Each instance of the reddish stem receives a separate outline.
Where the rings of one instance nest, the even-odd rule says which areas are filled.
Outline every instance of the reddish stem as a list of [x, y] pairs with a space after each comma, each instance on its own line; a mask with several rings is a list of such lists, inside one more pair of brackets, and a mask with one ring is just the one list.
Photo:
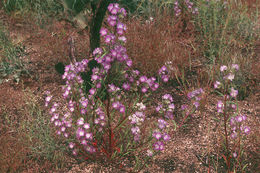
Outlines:
[[109, 149], [108, 147], [109, 153], [109, 158], [111, 158], [112, 152], [112, 144], [111, 146], [112, 142], [112, 131], [110, 119], [111, 118], [110, 115], [110, 109], [109, 111], [110, 105], [110, 99], [108, 94], [108, 96], [106, 110], [108, 118], [108, 123], [109, 137]]
[[227, 160], [226, 158], [228, 168], [228, 172], [230, 172], [230, 164], [229, 153], [230, 155], [229, 150], [228, 136], [227, 129], [227, 125], [228, 115], [226, 114], [227, 112], [227, 103], [226, 105], [227, 100], [227, 96], [225, 93], [224, 100], [224, 114], [223, 112], [224, 120], [224, 126], [225, 134], [226, 150], [227, 150], [226, 152], [226, 156]]
[[239, 134], [238, 148], [238, 156], [237, 161], [239, 165], [240, 169], [241, 169], [241, 165], [239, 164], [240, 156], [241, 144], [240, 137], [241, 139], [241, 134]]
[[[186, 115], [181, 123], [178, 127], [178, 129], [180, 129], [184, 123], [186, 119], [187, 119], [190, 114], [186, 114]], [[176, 130], [177, 130], [177, 129], [176, 128]]]

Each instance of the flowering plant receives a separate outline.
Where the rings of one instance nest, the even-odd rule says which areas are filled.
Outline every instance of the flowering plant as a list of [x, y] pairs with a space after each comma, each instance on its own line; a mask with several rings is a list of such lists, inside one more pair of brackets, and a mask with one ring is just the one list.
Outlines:
[[[139, 154], [145, 152], [145, 161], [164, 149], [166, 144], [171, 138], [169, 131], [171, 122], [173, 122], [176, 130], [176, 125], [173, 114], [175, 107], [173, 97], [169, 94], [164, 94], [161, 101], [155, 110], [161, 115], [158, 120], [156, 125], [147, 122], [146, 113], [146, 109], [150, 102], [149, 95], [158, 89], [160, 80], [163, 82], [168, 82], [170, 74], [166, 66], [160, 67], [158, 80], [154, 77], [149, 77], [142, 75], [139, 71], [132, 68], [132, 61], [128, 56], [125, 49], [126, 37], [123, 35], [126, 31], [128, 27], [119, 20], [126, 16], [125, 8], [120, 8], [116, 2], [107, 6], [110, 13], [107, 18], [107, 22], [110, 28], [101, 28], [100, 34], [105, 44], [102, 48], [96, 48], [93, 52], [93, 57], [99, 65], [92, 69], [91, 78], [91, 84], [84, 78], [85, 73], [89, 68], [88, 64], [90, 61], [86, 59], [71, 64], [65, 67], [65, 71], [62, 78], [66, 80], [66, 84], [63, 88], [63, 97], [68, 103], [61, 112], [57, 110], [60, 104], [55, 102], [50, 107], [51, 120], [56, 128], [58, 135], [62, 135], [69, 141], [67, 144], [74, 156], [83, 159], [106, 159], [109, 161], [119, 158], [135, 154], [132, 152], [138, 150]], [[203, 91], [201, 88], [188, 94], [188, 98], [197, 100], [192, 105], [194, 109], [190, 112], [185, 109], [185, 105], [182, 107], [185, 113], [184, 119], [178, 127], [180, 128], [184, 122], [196, 109], [199, 105], [199, 96]], [[48, 92], [45, 105], [49, 106], [52, 97]], [[155, 130], [151, 130], [154, 126], [158, 126]], [[136, 168], [139, 166], [137, 160]], [[90, 89], [87, 87], [91, 85]]]
[[198, 13], [198, 9], [199, 8], [195, 7], [194, 2], [193, 2], [189, 0], [182, 1], [176, 0], [174, 3], [174, 8], [175, 16], [178, 17], [180, 15], [182, 14], [180, 13], [187, 12], [185, 13], [190, 12], [193, 14], [197, 14]]
[[[107, 22], [110, 28], [101, 28], [100, 34], [105, 44], [102, 48], [96, 48], [93, 52], [93, 58], [98, 62], [99, 66], [92, 69], [90, 85], [84, 78], [85, 71], [89, 69], [88, 64], [90, 60], [84, 59], [82, 61], [73, 63], [65, 67], [65, 71], [62, 77], [67, 82], [63, 89], [63, 98], [69, 102], [62, 110], [62, 113], [58, 111], [59, 103], [54, 102], [50, 108], [51, 120], [57, 130], [57, 135], [62, 135], [69, 141], [67, 145], [75, 157], [83, 159], [101, 159], [105, 158], [109, 161], [116, 158], [126, 157], [127, 155], [134, 154], [132, 151], [142, 148], [147, 151], [147, 157], [154, 156], [157, 151], [164, 150], [164, 145], [163, 141], [167, 141], [171, 138], [167, 133], [162, 131], [167, 124], [163, 119], [158, 119], [158, 126], [161, 131], [155, 132], [150, 132], [151, 135], [146, 135], [147, 129], [145, 111], [149, 100], [150, 92], [156, 91], [159, 85], [155, 77], [148, 77], [140, 74], [138, 70], [132, 69], [132, 61], [128, 56], [125, 49], [126, 37], [123, 35], [126, 31], [128, 27], [119, 20], [126, 16], [125, 8], [120, 8], [116, 2], [108, 6], [109, 14], [107, 18]], [[169, 117], [174, 108], [171, 95], [165, 95], [164, 99], [171, 101], [168, 111]], [[159, 73], [164, 83], [168, 81], [166, 69], [162, 68]], [[158, 141], [154, 143], [152, 149], [145, 148], [145, 144], [151, 143], [154, 136]], [[49, 106], [52, 97], [48, 92], [45, 105]], [[85, 86], [91, 85], [90, 90]], [[156, 150], [155, 153], [151, 150]]]
[[[243, 167], [241, 160], [242, 152], [242, 140], [245, 135], [248, 135], [250, 131], [250, 128], [244, 125], [246, 118], [246, 116], [239, 113], [238, 107], [236, 103], [236, 98], [238, 94], [238, 90], [236, 90], [232, 83], [235, 77], [235, 73], [239, 70], [239, 66], [237, 64], [233, 64], [230, 66], [222, 65], [220, 68], [222, 78], [218, 81], [215, 82], [214, 87], [218, 93], [222, 96], [223, 100], [219, 100], [217, 104], [217, 111], [219, 115], [223, 116], [224, 124], [223, 122], [224, 127], [225, 145], [226, 153], [222, 156], [225, 160], [228, 170], [234, 169], [234, 173], [238, 170], [243, 171], [246, 166]], [[232, 169], [231, 160], [236, 161]], [[233, 147], [230, 145], [233, 144]]]

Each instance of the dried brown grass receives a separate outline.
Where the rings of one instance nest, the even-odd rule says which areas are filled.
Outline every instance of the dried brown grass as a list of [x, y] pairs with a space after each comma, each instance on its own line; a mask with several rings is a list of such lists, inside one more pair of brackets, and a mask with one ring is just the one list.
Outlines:
[[2, 134], [1, 133], [0, 140], [0, 164], [0, 172], [17, 172], [24, 164], [23, 162], [26, 157], [26, 152], [27, 154], [26, 148], [23, 147], [23, 145], [19, 139], [18, 141], [18, 135], [11, 131], [9, 131]]
[[155, 75], [158, 71], [161, 66], [167, 61], [172, 61], [173, 67], [177, 72], [179, 68], [182, 68], [189, 65], [189, 59], [195, 52], [193, 48], [195, 41], [194, 36], [194, 32], [190, 22], [184, 34], [182, 31], [182, 22], [174, 19], [170, 16], [165, 13], [158, 17], [151, 22], [145, 21], [141, 19], [131, 19], [126, 23], [128, 27], [126, 36], [128, 40], [126, 45], [129, 57], [131, 57], [133, 61], [134, 66], [139, 69], [147, 75]]

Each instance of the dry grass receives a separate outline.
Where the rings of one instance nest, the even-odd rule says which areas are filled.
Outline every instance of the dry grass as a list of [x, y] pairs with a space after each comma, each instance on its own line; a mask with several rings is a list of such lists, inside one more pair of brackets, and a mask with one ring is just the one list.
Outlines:
[[128, 54], [133, 60], [136, 67], [146, 74], [154, 75], [158, 72], [159, 68], [168, 61], [172, 61], [173, 67], [177, 73], [179, 68], [183, 68], [189, 66], [190, 58], [195, 52], [193, 48], [195, 45], [194, 32], [192, 26], [184, 33], [182, 33], [182, 25], [180, 21], [174, 21], [174, 19], [166, 14], [165, 14], [157, 18], [152, 21], [145, 21], [141, 19], [130, 19], [127, 23], [128, 28], [126, 36], [128, 40], [127, 44]]

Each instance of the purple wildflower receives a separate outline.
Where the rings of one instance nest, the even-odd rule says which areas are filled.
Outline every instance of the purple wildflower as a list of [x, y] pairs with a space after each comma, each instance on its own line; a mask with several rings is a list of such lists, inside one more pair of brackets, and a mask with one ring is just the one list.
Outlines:
[[97, 89], [91, 88], [89, 91], [90, 94], [93, 95], [95, 94], [96, 90]]
[[114, 109], [118, 109], [119, 105], [119, 102], [114, 102], [113, 101], [112, 106]]
[[217, 104], [217, 112], [219, 113], [223, 113], [224, 106], [223, 102], [219, 100]]
[[90, 124], [86, 123], [83, 125], [83, 128], [88, 129], [90, 128]]
[[219, 87], [221, 83], [218, 81], [217, 80], [214, 84], [214, 88], [216, 89], [219, 88]]
[[168, 82], [169, 78], [168, 75], [162, 75], [163, 82]]
[[164, 120], [163, 119], [159, 119], [158, 122], [158, 127], [161, 129], [165, 128], [165, 127], [168, 123]]
[[184, 110], [188, 108], [188, 105], [184, 105], [186, 104], [182, 105], [181, 106], [181, 110]]
[[161, 141], [157, 141], [156, 144], [155, 142], [153, 146], [155, 150], [157, 150], [162, 151], [164, 148], [164, 143]]
[[165, 141], [169, 141], [170, 140], [170, 136], [168, 134], [164, 134], [163, 137], [164, 142]]
[[232, 125], [230, 126], [235, 125], [235, 118], [233, 116], [230, 120], [230, 125]]
[[243, 121], [243, 117], [240, 115], [239, 114], [236, 118], [236, 121], [240, 123]]
[[120, 114], [121, 113], [124, 113], [125, 112], [125, 108], [122, 104], [119, 109]]
[[232, 64], [231, 68], [234, 69], [239, 70], [239, 65], [237, 64]]
[[146, 87], [142, 87], [141, 91], [144, 93], [148, 92], [147, 91], [147, 88]]
[[69, 148], [72, 149], [74, 148], [75, 144], [72, 142], [69, 143]]
[[231, 133], [231, 138], [235, 139], [237, 137], [237, 133], [234, 131], [235, 132]]
[[110, 35], [106, 35], [105, 38], [105, 43], [107, 43], [107, 44], [111, 42], [112, 39]]
[[78, 129], [76, 133], [77, 137], [80, 138], [80, 137], [84, 136], [85, 132], [82, 128], [78, 128]]
[[133, 127], [131, 129], [132, 133], [136, 135], [137, 134], [141, 131], [140, 130], [138, 126]]
[[161, 133], [156, 131], [152, 134], [154, 135], [152, 136], [158, 140], [162, 137]]
[[127, 66], [130, 67], [132, 66], [132, 60], [130, 59], [126, 61]]
[[222, 72], [226, 70], [227, 70], [227, 66], [223, 65], [220, 67], [220, 71]]
[[108, 34], [108, 30], [105, 28], [101, 28], [100, 31], [100, 36], [104, 36]]
[[91, 140], [92, 140], [93, 136], [92, 133], [86, 133], [85, 135], [86, 139]]
[[232, 86], [230, 94], [231, 97], [236, 97], [238, 94], [238, 90], [235, 90]]
[[224, 78], [226, 78], [231, 81], [234, 79], [234, 74], [230, 73]]
[[147, 77], [145, 76], [141, 76], [139, 79], [140, 83], [141, 81], [142, 83], [147, 81]]
[[159, 112], [162, 107], [162, 105], [158, 105], [156, 108], [156, 111]]
[[194, 102], [193, 104], [197, 109], [199, 106], [199, 102]]
[[153, 155], [153, 151], [149, 149], [147, 151], [147, 156], [151, 157]]
[[84, 119], [82, 117], [78, 119], [77, 124], [78, 126], [79, 124], [79, 126], [84, 124]]
[[129, 90], [130, 88], [130, 84], [128, 83], [123, 83], [123, 86], [122, 86], [125, 90]]
[[126, 10], [123, 8], [121, 8], [120, 11], [124, 17], [127, 15]]
[[98, 54], [102, 54], [103, 52], [101, 48], [96, 48], [93, 52], [93, 54], [94, 56]]
[[242, 115], [243, 122], [244, 121], [248, 118], [244, 115]]
[[173, 100], [172, 96], [170, 94], [166, 94], [161, 97], [165, 100], [168, 100], [172, 102]]
[[123, 33], [123, 29], [117, 29], [117, 33], [120, 35], [123, 35], [124, 31]]
[[87, 145], [87, 141], [84, 139], [82, 140], [81, 141], [82, 146], [83, 145]]
[[246, 127], [248, 126], [244, 127], [244, 132], [247, 136], [250, 132], [250, 127]]
[[124, 36], [120, 36], [122, 37], [118, 37], [118, 41], [119, 40], [125, 43], [126, 41], [126, 37]]

